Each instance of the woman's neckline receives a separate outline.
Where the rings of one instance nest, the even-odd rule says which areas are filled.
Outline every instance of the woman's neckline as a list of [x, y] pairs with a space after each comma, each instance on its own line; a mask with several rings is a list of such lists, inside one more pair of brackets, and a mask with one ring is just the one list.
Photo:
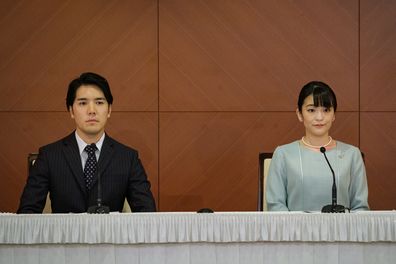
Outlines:
[[[301, 148], [311, 152], [318, 153], [322, 154], [321, 153], [319, 148], [312, 148], [304, 144], [301, 139], [297, 141], [298, 144]], [[338, 143], [337, 141], [333, 139], [332, 142], [332, 144], [326, 147], [326, 153], [329, 152], [331, 152], [337, 148]]]

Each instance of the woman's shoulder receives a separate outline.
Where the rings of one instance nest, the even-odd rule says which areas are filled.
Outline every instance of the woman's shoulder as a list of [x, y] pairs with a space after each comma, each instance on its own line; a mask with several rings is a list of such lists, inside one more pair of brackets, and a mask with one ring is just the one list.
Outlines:
[[353, 145], [340, 141], [337, 140], [337, 149], [342, 153], [346, 155], [354, 155], [358, 154], [361, 155], [361, 152], [359, 148]]
[[298, 150], [299, 146], [299, 140], [297, 140], [287, 144], [281, 145], [276, 148], [274, 153], [286, 153], [293, 152], [297, 150]]
[[342, 141], [337, 140], [337, 144], [339, 149], [346, 150], [352, 149], [354, 150], [358, 150], [358, 147], [355, 146], [344, 142]]

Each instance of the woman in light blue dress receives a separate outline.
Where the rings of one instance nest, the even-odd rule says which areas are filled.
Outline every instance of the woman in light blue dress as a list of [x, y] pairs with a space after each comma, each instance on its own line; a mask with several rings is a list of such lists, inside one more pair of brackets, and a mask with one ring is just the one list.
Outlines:
[[305, 126], [305, 135], [299, 140], [277, 147], [273, 155], [266, 184], [266, 195], [267, 207], [269, 211], [321, 211], [325, 205], [332, 205], [332, 197], [333, 175], [331, 170], [323, 154], [320, 150], [322, 146], [326, 149], [325, 153], [333, 169], [336, 182], [337, 194], [337, 204], [342, 205], [351, 210], [369, 210], [367, 181], [365, 168], [361, 153], [357, 147], [335, 140], [328, 134], [334, 120], [337, 107], [336, 97], [332, 89], [325, 82], [311, 81], [303, 87], [298, 98], [298, 107], [296, 111], [298, 119]]

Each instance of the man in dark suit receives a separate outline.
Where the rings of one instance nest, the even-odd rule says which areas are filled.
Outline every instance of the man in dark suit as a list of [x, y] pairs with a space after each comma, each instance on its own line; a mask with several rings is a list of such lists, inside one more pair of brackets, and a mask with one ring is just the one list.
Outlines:
[[150, 184], [136, 150], [130, 148], [114, 140], [105, 133], [105, 125], [111, 114], [111, 107], [113, 99], [107, 80], [98, 74], [92, 73], [83, 73], [80, 77], [72, 81], [69, 85], [66, 101], [67, 108], [76, 124], [76, 129], [73, 133], [58, 141], [40, 148], [38, 157], [29, 174], [26, 185], [21, 197], [18, 213], [42, 213], [48, 192], [50, 193], [52, 213], [77, 213], [86, 212], [90, 206], [96, 205], [98, 196], [98, 174], [100, 178], [102, 193], [102, 204], [108, 206], [111, 211], [121, 211], [126, 197], [133, 212], [151, 212], [156, 210], [154, 199], [150, 190]]

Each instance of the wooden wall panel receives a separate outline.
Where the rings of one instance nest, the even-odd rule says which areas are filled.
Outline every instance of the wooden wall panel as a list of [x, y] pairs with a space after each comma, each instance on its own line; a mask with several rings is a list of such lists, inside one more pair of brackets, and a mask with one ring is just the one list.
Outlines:
[[361, 71], [361, 109], [365, 111], [396, 111], [396, 106], [395, 102], [396, 94], [396, 77], [395, 73], [396, 61], [396, 1], [372, 1], [364, 0], [361, 4], [362, 8], [361, 17], [361, 63], [360, 67]]
[[160, 2], [159, 16], [160, 88], [160, 110], [175, 111], [293, 111], [295, 107], [295, 95], [303, 84], [310, 80], [317, 79], [327, 81], [337, 88], [341, 109], [358, 111], [358, 1], [345, 3], [341, 1], [220, 1], [181, 1], [165, 0]]
[[157, 1], [140, 0], [135, 1], [33, 1], [19, 5], [16, 1], [10, 13], [1, 19], [0, 28], [1, 37], [0, 52], [0, 84], [2, 95], [0, 99], [0, 110], [30, 111], [32, 110], [49, 111], [65, 110], [64, 101], [67, 84], [80, 73], [86, 71], [94, 71], [102, 74], [108, 78], [118, 101], [114, 110], [157, 110]]
[[158, 123], [158, 113], [154, 112], [113, 112], [109, 122], [107, 131], [111, 137], [122, 143], [135, 149], [139, 152], [139, 156], [142, 162], [152, 186], [151, 189], [156, 200], [158, 200], [158, 194], [159, 190], [158, 185], [159, 180], [158, 169]]
[[157, 52], [158, 34], [157, 0], [111, 1], [58, 1], [38, 0], [24, 2], [2, 1], [0, 5], [0, 98], [1, 139], [0, 144], [0, 176], [3, 183], [0, 188], [0, 211], [14, 211], [17, 207], [21, 191], [26, 179], [26, 156], [28, 152], [37, 151], [38, 147], [54, 141], [68, 134], [74, 129], [74, 125], [65, 109], [65, 97], [69, 82], [84, 71], [93, 71], [104, 75], [109, 81], [114, 97], [113, 113], [109, 123], [108, 132], [122, 142], [138, 149], [153, 186], [153, 193], [157, 199], [158, 193], [158, 60]]
[[[200, 208], [209, 207], [217, 211], [233, 211], [256, 210], [257, 206], [258, 178], [258, 152], [272, 152], [278, 145], [288, 143], [300, 138], [304, 130], [302, 124], [298, 122], [295, 113], [239, 113], [213, 112], [211, 113], [161, 113], [160, 118], [161, 127], [160, 132], [160, 206], [162, 211], [195, 211]], [[338, 113], [333, 135], [336, 138], [356, 145], [358, 141], [358, 113]]]
[[275, 146], [300, 138], [304, 131], [295, 117], [296, 98], [301, 86], [310, 80], [317, 79], [327, 82], [335, 89], [340, 106], [332, 134], [335, 138], [361, 147], [366, 153], [371, 209], [393, 209], [396, 196], [393, 191], [395, 182], [391, 158], [395, 150], [392, 130], [396, 120], [394, 82], [395, 54], [396, 2], [363, 0], [295, 1], [226, 0], [210, 1], [156, 0], [18, 1], [0, 1], [0, 176], [0, 211], [15, 211], [26, 176], [26, 154], [69, 133], [74, 127], [65, 109], [64, 100], [68, 83], [83, 71], [94, 71], [108, 77], [115, 98], [112, 117], [107, 131], [118, 140], [138, 149], [153, 186], [153, 191], [161, 211], [195, 210], [207, 206], [219, 211], [236, 210], [255, 210], [257, 198], [257, 156], [259, 151], [272, 151]]
[[396, 1], [377, 1], [361, 0], [361, 62], [360, 66], [361, 82], [360, 88], [361, 94], [361, 148], [367, 154], [366, 162], [369, 185], [369, 196], [370, 206], [375, 209], [395, 209], [396, 199], [395, 191], [396, 187], [396, 169], [394, 158], [396, 146], [395, 130], [396, 126], [396, 89], [396, 77], [395, 73], [396, 63]]
[[19, 203], [19, 198], [27, 177], [27, 155], [31, 152], [36, 152], [40, 146], [54, 141], [58, 139], [63, 135], [67, 135], [73, 128], [72, 122], [69, 122], [70, 116], [65, 113], [31, 113], [27, 112], [17, 113], [0, 113], [0, 120], [1, 124], [0, 131], [0, 162], [1, 188], [0, 195], [0, 211], [6, 211], [15, 212]]
[[364, 112], [361, 117], [361, 148], [365, 155], [366, 166], [369, 186], [369, 201], [372, 208], [379, 210], [383, 210], [396, 209], [396, 197], [395, 193], [396, 187], [396, 165], [395, 161], [396, 139], [395, 131], [396, 129], [396, 112], [385, 112], [377, 113]]

